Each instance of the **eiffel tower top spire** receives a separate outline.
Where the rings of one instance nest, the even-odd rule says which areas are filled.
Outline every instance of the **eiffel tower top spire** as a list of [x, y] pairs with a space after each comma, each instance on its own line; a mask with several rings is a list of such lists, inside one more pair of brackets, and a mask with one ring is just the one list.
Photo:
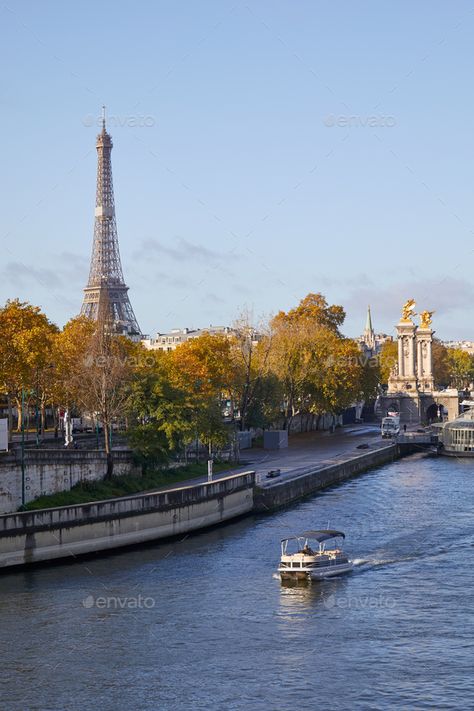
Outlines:
[[112, 139], [106, 128], [105, 106], [103, 106], [102, 123], [102, 131], [97, 137], [96, 145], [98, 157], [94, 237], [89, 277], [84, 296], [81, 313], [94, 320], [98, 319], [99, 303], [100, 297], [106, 295], [111, 312], [116, 332], [138, 338], [141, 333], [128, 296], [128, 288], [125, 284], [121, 264], [116, 223], [111, 161]]

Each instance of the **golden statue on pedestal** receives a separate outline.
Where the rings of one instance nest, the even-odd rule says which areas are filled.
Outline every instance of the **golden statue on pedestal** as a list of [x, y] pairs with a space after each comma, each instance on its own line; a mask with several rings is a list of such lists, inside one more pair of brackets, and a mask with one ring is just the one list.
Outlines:
[[411, 317], [417, 314], [414, 309], [416, 303], [414, 299], [408, 299], [402, 308], [402, 316], [401, 321], [407, 322], [411, 322]]
[[422, 311], [420, 314], [420, 328], [424, 329], [425, 328], [430, 328], [432, 321], [432, 317], [435, 312], [433, 311]]

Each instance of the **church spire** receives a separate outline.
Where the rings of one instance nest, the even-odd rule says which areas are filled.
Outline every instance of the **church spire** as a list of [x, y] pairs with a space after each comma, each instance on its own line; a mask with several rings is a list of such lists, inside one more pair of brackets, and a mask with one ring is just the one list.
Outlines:
[[371, 315], [370, 304], [367, 310], [366, 324], [365, 326], [363, 339], [365, 345], [369, 350], [374, 351], [376, 346], [375, 337], [375, 333], [373, 328]]
[[373, 328], [372, 324], [371, 313], [370, 305], [369, 304], [367, 311], [367, 316], [366, 321], [365, 332], [373, 332]]

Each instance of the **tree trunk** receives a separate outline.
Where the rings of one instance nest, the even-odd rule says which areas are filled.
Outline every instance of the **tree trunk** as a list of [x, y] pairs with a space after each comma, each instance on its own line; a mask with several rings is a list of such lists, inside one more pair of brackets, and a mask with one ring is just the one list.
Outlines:
[[13, 427], [13, 420], [12, 403], [10, 394], [7, 395], [8, 418], [8, 435], [9, 441], [10, 441], [12, 437]]
[[29, 402], [27, 403], [26, 420], [26, 437], [27, 441], [29, 439], [30, 419], [30, 409]]
[[112, 454], [110, 452], [108, 453], [107, 454], [107, 467], [105, 479], [108, 480], [112, 479], [113, 477], [114, 463]]
[[104, 440], [106, 455], [107, 466], [106, 470], [105, 479], [110, 480], [113, 476], [114, 463], [110, 445], [110, 437], [111, 425], [110, 423], [103, 421], [104, 435]]
[[54, 436], [56, 440], [58, 438], [59, 422], [58, 424], [59, 416], [58, 408], [54, 407], [53, 407], [52, 411], [53, 415], [53, 418]]
[[20, 400], [16, 398], [15, 401], [16, 401], [17, 415], [17, 426], [16, 430], [17, 432], [21, 432], [22, 426], [22, 418], [23, 414], [22, 409], [22, 403], [20, 398]]
[[46, 406], [45, 399], [44, 395], [42, 395], [41, 400], [41, 411], [40, 428], [40, 432], [41, 436], [43, 436], [45, 432], [46, 424]]

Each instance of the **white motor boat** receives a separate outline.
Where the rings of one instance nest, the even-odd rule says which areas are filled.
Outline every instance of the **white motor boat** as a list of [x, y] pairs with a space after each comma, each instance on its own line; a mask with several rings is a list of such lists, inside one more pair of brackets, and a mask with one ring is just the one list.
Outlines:
[[[353, 568], [353, 564], [337, 543], [337, 539], [345, 539], [345, 533], [336, 530], [324, 529], [325, 530], [306, 531], [298, 535], [281, 540], [281, 557], [278, 571], [282, 580], [306, 580], [311, 579], [318, 580], [336, 576], [350, 572]], [[326, 543], [334, 539], [334, 547], [327, 548]], [[316, 551], [311, 547], [310, 542], [317, 542], [317, 547]]]

